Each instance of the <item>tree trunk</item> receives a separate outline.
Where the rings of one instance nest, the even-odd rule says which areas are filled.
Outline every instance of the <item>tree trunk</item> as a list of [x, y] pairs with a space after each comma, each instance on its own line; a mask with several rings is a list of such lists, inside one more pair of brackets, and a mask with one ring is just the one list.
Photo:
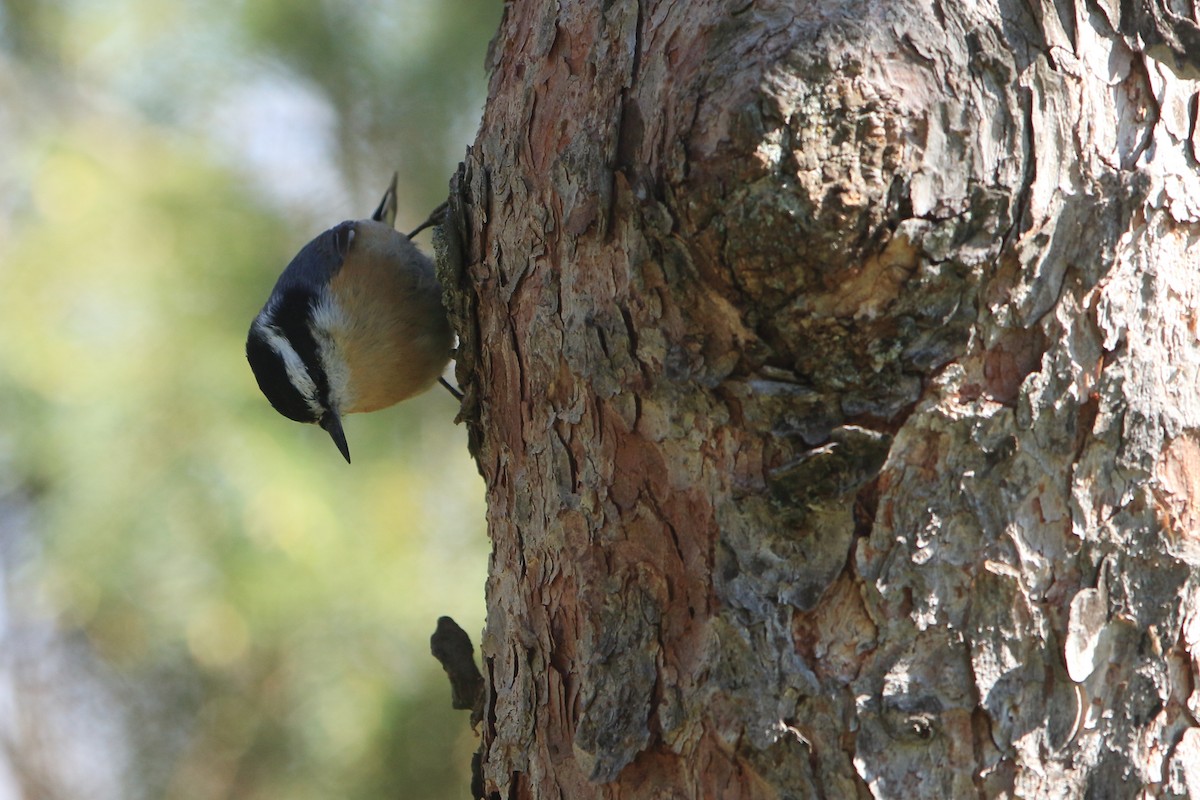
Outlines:
[[473, 450], [486, 483], [492, 555], [484, 652], [483, 778], [498, 798], [1069, 797], [1200, 796], [1197, 580], [1200, 557], [1200, 182], [1197, 178], [1197, 28], [1174, 3], [970, 2], [514, 2], [506, 4], [482, 128], [456, 180], [443, 278], [462, 343], [458, 362]]

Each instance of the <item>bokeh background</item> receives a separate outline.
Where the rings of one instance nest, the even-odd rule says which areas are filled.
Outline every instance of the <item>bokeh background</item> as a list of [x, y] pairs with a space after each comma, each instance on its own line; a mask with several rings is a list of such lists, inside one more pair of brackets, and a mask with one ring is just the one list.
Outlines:
[[144, 798], [291, 800], [466, 797], [474, 740], [465, 712], [450, 709], [449, 686], [427, 643], [439, 615], [450, 614], [476, 639], [483, 622], [487, 551], [481, 485], [449, 395], [439, 389], [393, 409], [346, 420], [354, 464], [347, 466], [322, 430], [285, 421], [260, 396], [243, 356], [244, 333], [286, 262], [310, 237], [341, 220], [369, 215], [394, 169], [400, 172], [399, 228], [415, 226], [447, 193], [447, 181], [475, 133], [484, 100], [486, 51], [502, 10], [497, 0], [342, 2], [331, 0], [0, 0], [0, 800], [137, 800]]

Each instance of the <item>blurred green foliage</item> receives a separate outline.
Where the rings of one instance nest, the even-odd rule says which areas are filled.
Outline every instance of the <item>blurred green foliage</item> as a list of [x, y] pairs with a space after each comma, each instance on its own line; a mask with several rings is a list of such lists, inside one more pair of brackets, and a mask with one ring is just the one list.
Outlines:
[[10, 781], [36, 797], [348, 799], [465, 797], [474, 742], [465, 713], [450, 710], [449, 687], [427, 644], [438, 615], [450, 614], [472, 633], [482, 628], [487, 549], [480, 484], [449, 394], [437, 390], [393, 409], [346, 420], [355, 464], [348, 468], [322, 430], [285, 421], [260, 396], [243, 356], [244, 333], [290, 255], [323, 227], [371, 212], [393, 169], [401, 170], [401, 228], [419, 221], [446, 193], [446, 181], [473, 134], [485, 93], [484, 55], [501, 10], [492, 0], [448, 4], [269, 0], [261, 2], [3, 0], [0, 4], [0, 313], [0, 653], [0, 687], [10, 687], [17, 701], [0, 704], [0, 799]]

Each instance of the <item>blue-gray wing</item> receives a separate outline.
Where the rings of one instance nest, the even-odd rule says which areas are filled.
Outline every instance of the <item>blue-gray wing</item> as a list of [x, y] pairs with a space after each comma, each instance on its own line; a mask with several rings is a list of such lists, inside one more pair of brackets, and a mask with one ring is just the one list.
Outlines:
[[297, 288], [314, 291], [326, 285], [340, 269], [349, 250], [355, 231], [355, 221], [346, 221], [323, 232], [303, 247], [286, 267], [277, 282], [275, 292], [283, 292]]

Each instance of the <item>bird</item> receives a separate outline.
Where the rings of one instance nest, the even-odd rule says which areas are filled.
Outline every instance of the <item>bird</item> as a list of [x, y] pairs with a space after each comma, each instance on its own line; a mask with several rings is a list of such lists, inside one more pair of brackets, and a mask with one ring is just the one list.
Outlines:
[[383, 198], [370, 219], [344, 221], [318, 235], [301, 249], [280, 275], [266, 303], [250, 325], [245, 354], [260, 389], [277, 412], [292, 420], [317, 424], [327, 432], [348, 464], [351, 456], [341, 420], [346, 414], [376, 411], [423, 392], [439, 381], [461, 400], [461, 395], [441, 376], [452, 355], [453, 335], [432, 263], [410, 240], [424, 228], [439, 224], [441, 207], [406, 237], [395, 229], [397, 177], [395, 173]]

